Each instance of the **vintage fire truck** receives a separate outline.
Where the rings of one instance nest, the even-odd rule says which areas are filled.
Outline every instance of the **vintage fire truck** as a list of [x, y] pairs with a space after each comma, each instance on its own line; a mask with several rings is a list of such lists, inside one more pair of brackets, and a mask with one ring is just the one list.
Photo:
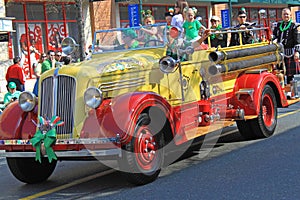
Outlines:
[[[283, 61], [282, 45], [270, 42], [270, 29], [261, 27], [252, 27], [255, 39], [254, 43], [222, 48], [209, 48], [205, 50], [195, 50], [180, 37], [176, 27], [171, 28], [167, 34], [165, 25], [154, 25], [158, 31], [157, 37], [143, 43], [137, 39], [144, 34], [140, 28], [115, 29], [95, 32], [91, 58], [82, 62], [55, 68], [44, 73], [40, 79], [38, 97], [28, 91], [22, 93], [18, 101], [12, 103], [5, 109], [0, 118], [0, 156], [6, 157], [9, 168], [14, 176], [19, 180], [26, 183], [35, 183], [47, 180], [54, 170], [58, 161], [71, 160], [113, 159], [119, 162], [119, 168], [130, 182], [139, 185], [154, 181], [158, 176], [162, 167], [171, 164], [166, 157], [168, 152], [195, 139], [236, 123], [241, 135], [247, 138], [266, 138], [273, 135], [277, 124], [277, 107], [287, 107], [290, 103], [273, 69]], [[76, 46], [71, 38], [67, 38], [63, 43], [65, 51], [71, 53]], [[140, 43], [133, 49], [128, 45], [123, 44], [126, 36]], [[241, 30], [225, 30], [224, 34], [231, 32], [241, 33]], [[174, 53], [171, 57], [166, 51], [171, 48]]]

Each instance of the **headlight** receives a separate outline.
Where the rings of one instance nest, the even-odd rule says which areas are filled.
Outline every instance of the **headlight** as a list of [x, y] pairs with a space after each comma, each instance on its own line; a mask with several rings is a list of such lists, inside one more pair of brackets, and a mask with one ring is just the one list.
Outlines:
[[36, 97], [33, 93], [26, 91], [27, 92], [22, 92], [19, 97], [19, 105], [23, 111], [28, 112], [32, 111], [34, 108], [36, 104]]
[[95, 109], [96, 108], [101, 104], [102, 100], [102, 94], [101, 90], [97, 89], [99, 88], [93, 87], [91, 87], [87, 89], [84, 94], [84, 100], [86, 105], [90, 107]]

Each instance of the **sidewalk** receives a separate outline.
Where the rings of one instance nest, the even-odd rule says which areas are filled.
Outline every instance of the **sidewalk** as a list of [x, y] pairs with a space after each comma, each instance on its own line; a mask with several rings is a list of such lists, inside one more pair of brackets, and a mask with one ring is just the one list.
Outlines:
[[[4, 96], [7, 91], [6, 86], [7, 83], [6, 80], [2, 80], [4, 81], [0, 81], [0, 101], [3, 101]], [[31, 91], [32, 93], [34, 86], [34, 85], [36, 81], [36, 79], [27, 79], [25, 83], [25, 90], [27, 91]]]

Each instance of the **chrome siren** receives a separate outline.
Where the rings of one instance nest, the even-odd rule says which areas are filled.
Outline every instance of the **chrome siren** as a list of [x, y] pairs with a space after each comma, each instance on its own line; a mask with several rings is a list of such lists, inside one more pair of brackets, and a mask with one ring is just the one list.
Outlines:
[[164, 73], [172, 73], [176, 71], [178, 64], [178, 62], [176, 60], [169, 56], [164, 56], [166, 57], [161, 58], [159, 62], [159, 66], [161, 71]]

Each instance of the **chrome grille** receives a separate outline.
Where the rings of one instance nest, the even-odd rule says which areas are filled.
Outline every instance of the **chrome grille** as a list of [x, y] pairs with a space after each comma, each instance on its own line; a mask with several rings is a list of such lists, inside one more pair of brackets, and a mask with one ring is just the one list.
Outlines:
[[43, 80], [40, 88], [41, 92], [40, 101], [40, 115], [47, 119], [51, 119], [53, 115], [54, 116], [59, 116], [65, 124], [62, 126], [56, 128], [57, 133], [59, 138], [71, 138], [72, 136], [74, 120], [75, 96], [76, 88], [76, 83], [74, 78], [67, 76], [62, 76], [60, 75], [56, 77], [49, 77]]

